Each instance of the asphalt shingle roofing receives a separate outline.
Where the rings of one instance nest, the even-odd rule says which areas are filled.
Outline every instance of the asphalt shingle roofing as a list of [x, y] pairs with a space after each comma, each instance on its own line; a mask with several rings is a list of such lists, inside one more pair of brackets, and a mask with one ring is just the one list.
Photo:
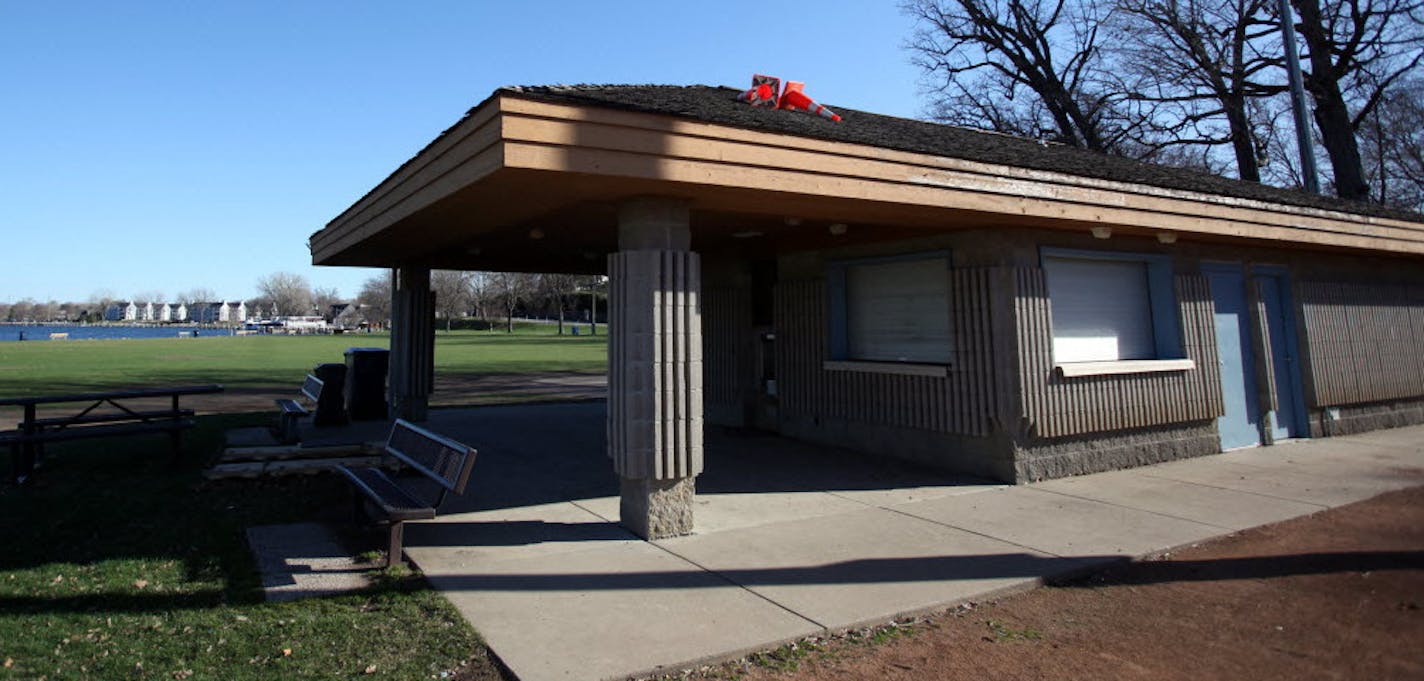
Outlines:
[[1096, 152], [1000, 134], [849, 109], [827, 102], [820, 102], [844, 117], [839, 124], [807, 113], [753, 107], [736, 100], [739, 90], [727, 87], [647, 85], [508, 86], [499, 92], [535, 99], [675, 116], [731, 126], [1018, 167], [1157, 187], [1423, 222], [1422, 214], [1236, 180], [1194, 170], [1156, 165]]

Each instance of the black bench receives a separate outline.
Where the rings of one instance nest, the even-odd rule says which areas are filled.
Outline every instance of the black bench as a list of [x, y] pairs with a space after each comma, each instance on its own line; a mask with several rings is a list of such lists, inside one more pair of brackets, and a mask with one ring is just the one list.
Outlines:
[[[299, 433], [299, 420], [308, 416], [312, 413], [296, 399], [281, 398], [274, 401], [279, 409], [278, 418], [275, 430], [277, 439], [283, 443], [289, 444], [297, 442], [300, 438]], [[300, 390], [301, 396], [307, 398], [314, 409], [319, 402], [324, 386], [324, 382], [314, 375], [308, 373]]]
[[379, 514], [390, 527], [387, 567], [402, 561], [403, 523], [407, 521], [432, 519], [448, 494], [462, 494], [468, 481], [477, 452], [468, 446], [418, 427], [404, 420], [397, 420], [393, 425], [384, 448], [385, 452], [402, 464], [406, 474], [390, 475], [381, 469], [337, 466], [337, 470], [349, 480], [359, 494], [356, 498], [357, 511], [372, 510]]
[[[0, 445], [10, 445], [12, 452], [12, 477], [17, 484], [25, 482], [31, 475], [46, 443], [89, 438], [97, 438], [157, 433], [167, 433], [171, 439], [173, 456], [176, 461], [182, 446], [182, 431], [194, 426], [194, 410], [181, 408], [179, 402], [181, 396], [222, 392], [220, 384], [169, 388], [151, 388], [117, 391], [0, 399], [0, 406], [23, 407], [24, 417], [15, 430], [0, 433]], [[38, 405], [62, 405], [66, 403], [86, 404], [77, 414], [39, 418], [37, 412]], [[133, 400], [168, 399], [167, 408], [135, 407]]]

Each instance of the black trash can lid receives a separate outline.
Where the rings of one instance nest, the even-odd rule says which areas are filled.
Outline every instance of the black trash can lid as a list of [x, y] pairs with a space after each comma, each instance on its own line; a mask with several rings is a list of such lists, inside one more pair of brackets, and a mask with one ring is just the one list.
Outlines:
[[346, 354], [365, 353], [389, 353], [389, 350], [385, 348], [373, 347], [351, 347], [346, 350]]

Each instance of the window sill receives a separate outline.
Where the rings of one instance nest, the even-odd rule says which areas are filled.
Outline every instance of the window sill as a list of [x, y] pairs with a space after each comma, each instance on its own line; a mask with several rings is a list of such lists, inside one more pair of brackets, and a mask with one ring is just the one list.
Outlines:
[[1166, 372], [1191, 370], [1196, 367], [1192, 359], [1170, 359], [1168, 360], [1131, 360], [1088, 362], [1080, 362], [1059, 364], [1055, 367], [1061, 376], [1068, 377]]
[[947, 376], [947, 366], [940, 364], [862, 361], [844, 360], [828, 360], [823, 363], [823, 369], [827, 371], [845, 371], [871, 373], [918, 376], [943, 377]]

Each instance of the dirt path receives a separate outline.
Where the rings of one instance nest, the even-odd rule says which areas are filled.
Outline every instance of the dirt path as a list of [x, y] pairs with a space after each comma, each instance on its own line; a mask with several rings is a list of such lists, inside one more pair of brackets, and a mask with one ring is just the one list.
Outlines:
[[[962, 609], [906, 627], [909, 634], [880, 633], [873, 638], [893, 640], [878, 645], [843, 639], [811, 645], [819, 652], [781, 651], [772, 660], [798, 659], [799, 669], [791, 673], [753, 667], [744, 678], [807, 681], [858, 679], [894, 680], [965, 679], [1424, 679], [1424, 487], [1389, 494], [1342, 508], [1246, 532], [1079, 581]], [[736, 677], [746, 666], [736, 664], [705, 671], [697, 676]]]

